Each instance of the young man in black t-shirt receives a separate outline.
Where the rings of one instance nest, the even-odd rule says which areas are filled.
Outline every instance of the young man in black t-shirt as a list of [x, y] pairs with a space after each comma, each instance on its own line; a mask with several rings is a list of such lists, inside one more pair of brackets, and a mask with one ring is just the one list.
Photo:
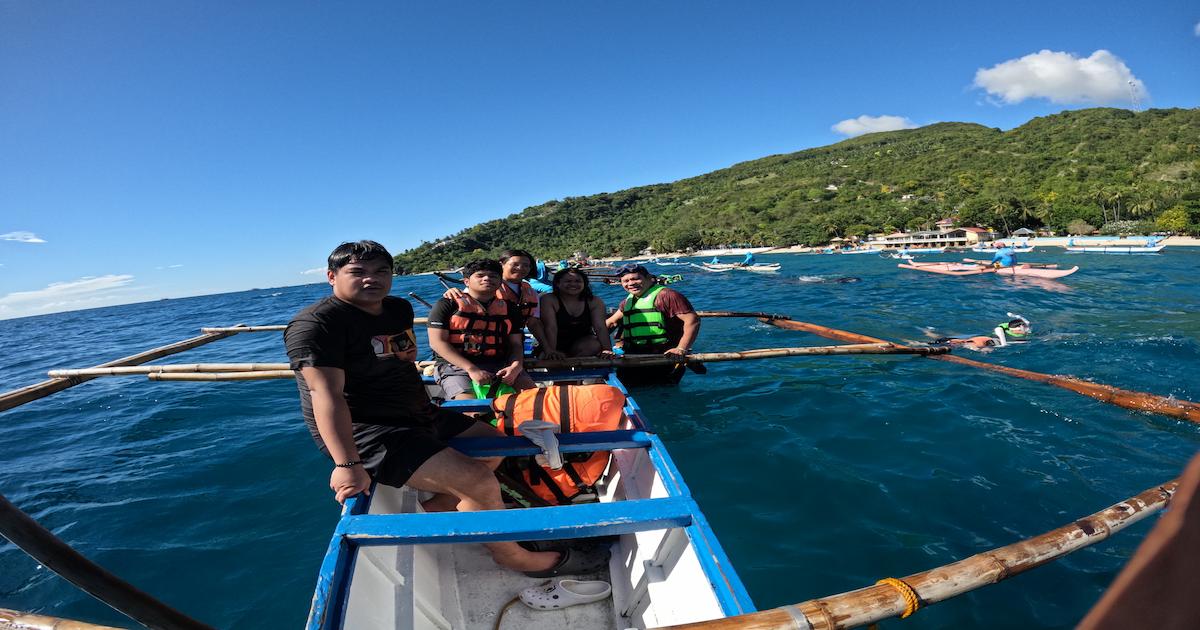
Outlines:
[[[297, 381], [305, 420], [319, 447], [335, 461], [329, 484], [339, 502], [370, 489], [372, 478], [387, 485], [412, 487], [437, 494], [425, 507], [432, 510], [458, 509], [465, 511], [503, 509], [499, 486], [491, 471], [496, 463], [472, 459], [447, 446], [445, 441], [454, 436], [498, 436], [498, 430], [458, 413], [439, 409], [430, 402], [413, 361], [416, 352], [412, 334], [413, 310], [408, 301], [388, 296], [392, 282], [393, 259], [384, 247], [370, 240], [342, 244], [329, 256], [327, 276], [334, 294], [302, 310], [288, 325], [284, 340]], [[542, 578], [579, 568], [566, 552], [531, 552], [510, 541], [487, 545], [497, 563]]]

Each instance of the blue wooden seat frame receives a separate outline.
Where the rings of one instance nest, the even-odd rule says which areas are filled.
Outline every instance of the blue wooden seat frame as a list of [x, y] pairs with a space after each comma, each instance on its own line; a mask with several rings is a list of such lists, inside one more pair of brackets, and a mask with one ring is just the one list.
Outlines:
[[[660, 439], [652, 432], [635, 401], [628, 397], [625, 411], [634, 429], [559, 435], [560, 450], [565, 453], [623, 449], [647, 449], [649, 457], [667, 491], [668, 497], [577, 505], [474, 512], [368, 515], [370, 496], [359, 495], [347, 500], [323, 561], [307, 625], [308, 630], [333, 630], [342, 628], [358, 547], [380, 545], [443, 544], [562, 539], [623, 534], [683, 527], [712, 586], [725, 616], [749, 613], [756, 610], [746, 590], [708, 524]], [[450, 441], [455, 448], [470, 456], [502, 456], [533, 455], [541, 451], [527, 439], [520, 437], [461, 438]], [[462, 411], [479, 411], [489, 408], [488, 400], [448, 401], [442, 405]], [[601, 377], [628, 394], [612, 373], [593, 374], [585, 372], [590, 378]], [[548, 375], [561, 380], [562, 373]]]

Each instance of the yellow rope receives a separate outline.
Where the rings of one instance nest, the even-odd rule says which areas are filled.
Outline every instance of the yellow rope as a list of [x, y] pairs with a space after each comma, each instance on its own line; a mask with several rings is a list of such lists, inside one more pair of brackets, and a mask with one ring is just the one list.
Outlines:
[[915, 591], [907, 584], [901, 580], [889, 577], [877, 580], [876, 585], [886, 584], [891, 586], [900, 592], [906, 603], [906, 608], [904, 612], [901, 616], [901, 619], [908, 617], [919, 609], [920, 605], [919, 599]]

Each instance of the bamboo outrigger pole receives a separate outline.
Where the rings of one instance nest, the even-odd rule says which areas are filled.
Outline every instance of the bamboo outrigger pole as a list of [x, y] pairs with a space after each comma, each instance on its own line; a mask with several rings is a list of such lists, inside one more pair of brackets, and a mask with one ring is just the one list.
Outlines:
[[180, 372], [157, 372], [147, 374], [148, 379], [154, 381], [235, 381], [293, 379], [296, 373], [289, 369], [283, 370], [265, 370], [238, 372], [202, 372], [196, 373]]
[[875, 585], [849, 592], [755, 613], [722, 619], [672, 626], [670, 630], [726, 630], [736, 628], [744, 630], [838, 630], [862, 626], [892, 617], [910, 615], [918, 609], [1003, 580], [1098, 542], [1166, 507], [1177, 489], [1179, 480], [1175, 479], [1072, 523], [1035, 537], [897, 580], [890, 577]]
[[761, 359], [794, 356], [866, 354], [942, 354], [948, 350], [944, 348], [903, 346], [887, 343], [870, 343], [850, 345], [754, 349], [732, 352], [696, 353], [676, 356], [670, 355], [626, 355], [609, 358], [603, 357], [580, 357], [557, 360], [526, 360], [525, 365], [530, 368], [544, 368], [553, 369], [573, 367], [591, 368], [610, 367], [630, 367], [672, 365], [684, 363], [701, 363]]
[[[554, 360], [529, 359], [525, 363], [525, 367], [546, 369], [654, 366], [763, 359], [796, 356], [875, 354], [901, 354], [934, 355], [949, 352], [945, 347], [911, 347], [887, 343], [873, 344], [753, 349], [731, 352], [698, 353], [680, 356], [662, 355], [626, 355], [614, 357], [579, 357]], [[48, 374], [59, 377], [84, 377], [145, 375], [153, 381], [211, 381], [262, 380], [291, 378], [295, 375], [287, 363], [230, 363], [226, 364], [185, 364], [52, 370]], [[416, 364], [422, 369], [433, 363], [429, 361], [421, 361]]]
[[1102, 384], [1089, 382], [1070, 376], [1046, 374], [986, 363], [947, 354], [932, 358], [992, 371], [1015, 377], [1049, 384], [1097, 399], [1097, 400], [1129, 409], [1146, 411], [1200, 423], [1200, 405], [1194, 402], [1124, 389]]
[[[924, 355], [930, 358], [997, 372], [1015, 377], [1049, 384], [1091, 397], [1100, 401], [1133, 410], [1151, 412], [1200, 423], [1200, 405], [1194, 402], [1124, 389], [1086, 381], [1070, 376], [1046, 374], [991, 364], [943, 353]], [[858, 343], [889, 343], [883, 340], [850, 332], [788, 319], [765, 317], [759, 317], [761, 321], [784, 329], [805, 331], [827, 338]]]
[[[287, 325], [262, 325], [260, 326], [218, 327], [203, 327], [200, 329], [202, 333], [234, 333], [257, 332], [273, 332], [284, 331]], [[428, 318], [424, 317], [418, 317], [414, 319], [414, 324], [428, 324]]]
[[[68, 378], [56, 378], [5, 393], [0, 395], [0, 411], [7, 410], [95, 378], [94, 376], [77, 376]], [[176, 354], [232, 335], [235, 332], [219, 332], [206, 334], [105, 363], [97, 367], [108, 367], [137, 365], [166, 356]]]
[[[199, 330], [203, 333], [218, 333], [275, 332], [286, 330], [286, 325], [261, 325], [259, 326], [215, 327], [203, 327]], [[790, 320], [789, 316], [756, 312], [710, 311], [697, 311], [697, 315], [701, 317], [729, 318], [733, 317], [740, 318], [765, 318], [779, 320]], [[428, 323], [428, 317], [418, 317], [413, 320], [415, 325], [423, 325]], [[427, 306], [432, 306], [414, 294], [410, 292], [411, 296]]]
[[[271, 378], [292, 377], [294, 373], [288, 363], [200, 363], [196, 364], [174, 364], [104, 368], [62, 369], [49, 371], [47, 375], [57, 378], [148, 375], [151, 380], [244, 380], [247, 376], [240, 379], [232, 379], [212, 378], [233, 374], [270, 374], [274, 375], [259, 378]], [[434, 361], [416, 361], [416, 366], [421, 369], [434, 365]], [[169, 375], [180, 376], [184, 378], [155, 378], [161, 375]], [[282, 377], [278, 373], [285, 373]]]
[[79, 621], [22, 612], [0, 608], [0, 630], [121, 630], [121, 629], [109, 626], [102, 626]]

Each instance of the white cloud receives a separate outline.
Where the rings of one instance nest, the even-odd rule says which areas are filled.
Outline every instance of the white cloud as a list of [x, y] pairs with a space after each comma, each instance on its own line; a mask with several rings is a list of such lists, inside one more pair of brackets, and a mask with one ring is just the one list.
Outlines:
[[323, 274], [327, 270], [326, 267], [317, 267], [319, 268], [314, 268], [303, 271], [299, 274], [304, 275]]
[[836, 132], [851, 137], [877, 132], [916, 128], [918, 126], [910, 120], [904, 117], [887, 115], [877, 116], [862, 115], [856, 118], [841, 121], [831, 127]]
[[173, 269], [180, 268], [185, 265], [179, 264], [173, 264], [166, 266], [159, 266], [155, 267], [156, 270]]
[[1194, 30], [1194, 32], [1197, 37], [1200, 37], [1200, 22], [1199, 22], [1195, 25]]
[[133, 275], [107, 275], [99, 277], [86, 277], [67, 282], [53, 283], [45, 288], [39, 290], [10, 293], [0, 298], [0, 319], [20, 317], [103, 306], [119, 303], [130, 292], [127, 288], [133, 281]]
[[16, 231], [3, 234], [0, 234], [0, 240], [12, 241], [28, 243], [45, 243], [46, 241], [40, 238], [31, 232], [23, 231]]
[[1096, 50], [1090, 57], [1082, 58], [1070, 53], [1044, 50], [1016, 59], [1008, 60], [990, 68], [976, 70], [974, 86], [986, 90], [989, 95], [1006, 104], [1015, 104], [1031, 98], [1044, 98], [1059, 104], [1130, 102], [1135, 98], [1141, 100], [1149, 94], [1141, 80], [1137, 79], [1121, 59], [1106, 50]]

